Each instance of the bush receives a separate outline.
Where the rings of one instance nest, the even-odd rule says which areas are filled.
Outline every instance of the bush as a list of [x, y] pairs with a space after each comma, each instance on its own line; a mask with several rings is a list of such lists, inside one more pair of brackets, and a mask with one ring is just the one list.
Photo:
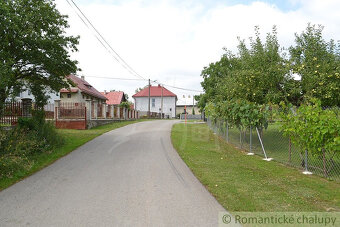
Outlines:
[[29, 170], [34, 163], [34, 161], [37, 155], [48, 152], [48, 153], [52, 152], [55, 148], [63, 143], [62, 137], [56, 131], [53, 124], [41, 120], [41, 115], [40, 112], [30, 118], [19, 118], [17, 127], [12, 130], [7, 131], [3, 130], [0, 130], [0, 179], [3, 177], [12, 177], [14, 173], [22, 171]]
[[321, 103], [319, 100], [313, 99], [311, 103], [302, 105], [293, 114], [291, 110], [287, 115], [287, 112], [282, 115], [284, 122], [282, 129], [285, 135], [290, 136], [293, 143], [300, 147], [301, 151], [308, 150], [312, 152], [312, 154], [321, 155], [325, 152], [340, 152], [340, 133], [339, 135], [340, 121], [339, 116], [332, 110], [322, 110]]

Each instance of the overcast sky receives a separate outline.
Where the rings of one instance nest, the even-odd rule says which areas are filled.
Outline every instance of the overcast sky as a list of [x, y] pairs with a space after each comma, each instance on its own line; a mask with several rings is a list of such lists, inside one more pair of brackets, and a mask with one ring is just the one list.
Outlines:
[[[254, 35], [254, 26], [259, 25], [262, 36], [271, 31], [272, 25], [277, 25], [279, 42], [282, 46], [287, 47], [294, 44], [294, 33], [303, 31], [306, 27], [308, 22], [325, 25], [324, 38], [340, 40], [340, 0], [270, 0], [262, 1], [240, 0], [163, 0], [73, 0], [97, 29], [120, 56], [139, 74], [145, 78], [159, 81], [168, 85], [197, 90], [202, 90], [200, 83], [202, 79], [200, 75], [202, 69], [210, 63], [219, 60], [223, 52], [223, 47], [236, 51], [237, 37], [246, 38]], [[78, 75], [84, 75], [87, 81], [100, 91], [121, 90], [127, 93], [132, 101], [132, 96], [136, 88], [146, 86], [148, 81], [129, 81], [102, 79], [93, 77], [129, 78], [136, 79], [115, 60], [101, 45], [90, 30], [84, 25], [75, 12], [65, 0], [56, 0], [57, 7], [62, 14], [69, 16], [70, 27], [67, 32], [73, 35], [80, 35], [79, 51], [71, 57], [79, 61], [79, 66], [82, 70]], [[192, 103], [189, 99], [183, 99], [184, 94], [186, 98], [199, 92], [185, 91], [167, 87], [178, 96], [180, 103]]]

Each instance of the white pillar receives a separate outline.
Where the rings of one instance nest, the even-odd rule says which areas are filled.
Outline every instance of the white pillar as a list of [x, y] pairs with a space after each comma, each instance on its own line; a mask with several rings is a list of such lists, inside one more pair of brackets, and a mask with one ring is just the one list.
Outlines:
[[110, 116], [113, 120], [114, 116], [114, 105], [110, 105]]
[[104, 119], [108, 118], [107, 117], [106, 115], [107, 109], [107, 104], [105, 104], [107, 103], [103, 104], [102, 109]]
[[55, 100], [54, 103], [54, 111], [53, 109], [54, 113], [54, 118], [55, 120], [58, 119], [58, 113], [60, 105], [61, 100]]
[[119, 106], [115, 107], [117, 108], [117, 118], [120, 119], [120, 107]]
[[87, 120], [91, 120], [92, 118], [92, 113], [91, 115], [92, 111], [92, 108], [91, 101], [92, 100], [89, 99], [85, 100], [86, 104], [85, 102], [86, 110], [86, 118]]
[[98, 115], [98, 102], [95, 100], [92, 101], [94, 105], [94, 119], [97, 119]]

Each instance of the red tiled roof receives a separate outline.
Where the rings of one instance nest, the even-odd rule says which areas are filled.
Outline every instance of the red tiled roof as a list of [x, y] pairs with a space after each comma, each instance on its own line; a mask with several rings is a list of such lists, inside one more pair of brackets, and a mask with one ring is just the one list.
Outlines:
[[[106, 97], [103, 95], [93, 87], [86, 81], [74, 75], [70, 75], [66, 77], [71, 80], [83, 93], [93, 96], [97, 98], [106, 100]], [[60, 92], [64, 92], [64, 89], [61, 89]], [[72, 90], [77, 88], [71, 88], [71, 92]]]
[[[150, 96], [155, 97], [161, 97], [162, 95], [162, 88], [159, 84], [158, 86], [151, 86], [150, 89]], [[149, 91], [149, 87], [147, 87], [145, 88], [139, 92], [133, 95], [132, 97], [148, 97]], [[177, 97], [176, 95], [164, 87], [163, 88], [163, 97]]]
[[107, 99], [106, 104], [113, 105], [119, 105], [124, 99], [124, 92], [120, 91], [112, 91], [110, 92], [101, 92], [101, 94], [103, 94]]

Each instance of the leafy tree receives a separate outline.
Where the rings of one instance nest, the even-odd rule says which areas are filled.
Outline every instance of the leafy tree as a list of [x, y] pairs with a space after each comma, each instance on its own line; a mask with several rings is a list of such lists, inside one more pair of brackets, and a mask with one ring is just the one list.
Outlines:
[[137, 93], [148, 87], [148, 85], [144, 86], [143, 88], [139, 87], [140, 88], [135, 89], [135, 93]]
[[330, 153], [340, 152], [340, 133], [339, 135], [340, 122], [339, 118], [333, 110], [328, 109], [324, 110], [322, 109], [320, 100], [314, 99], [309, 103], [301, 105], [295, 112], [291, 111], [283, 113], [282, 116], [284, 123], [282, 127], [282, 131], [291, 138], [293, 143], [300, 147], [301, 151], [308, 150], [317, 155], [321, 155], [325, 152]]
[[37, 99], [39, 105], [43, 105], [46, 101], [44, 94], [46, 88], [58, 92], [61, 88], [70, 86], [65, 78], [68, 74], [77, 72], [76, 61], [70, 59], [69, 51], [77, 51], [77, 46], [79, 37], [65, 36], [65, 29], [69, 26], [67, 22], [67, 17], [60, 14], [52, 0], [2, 0], [0, 3], [0, 60], [0, 106], [12, 93], [16, 92], [24, 87], [30, 88]]
[[293, 72], [301, 76], [301, 92], [304, 97], [315, 97], [321, 100], [323, 106], [340, 106], [340, 43], [336, 44], [333, 40], [327, 42], [323, 39], [322, 34], [323, 27], [321, 25], [317, 26], [308, 24], [306, 30], [299, 35], [295, 33], [296, 39], [295, 37], [296, 46], [289, 48], [290, 52]]
[[133, 103], [126, 101], [125, 102], [121, 102], [119, 105], [119, 107], [128, 109], [129, 111], [131, 109], [131, 105], [133, 105]]

